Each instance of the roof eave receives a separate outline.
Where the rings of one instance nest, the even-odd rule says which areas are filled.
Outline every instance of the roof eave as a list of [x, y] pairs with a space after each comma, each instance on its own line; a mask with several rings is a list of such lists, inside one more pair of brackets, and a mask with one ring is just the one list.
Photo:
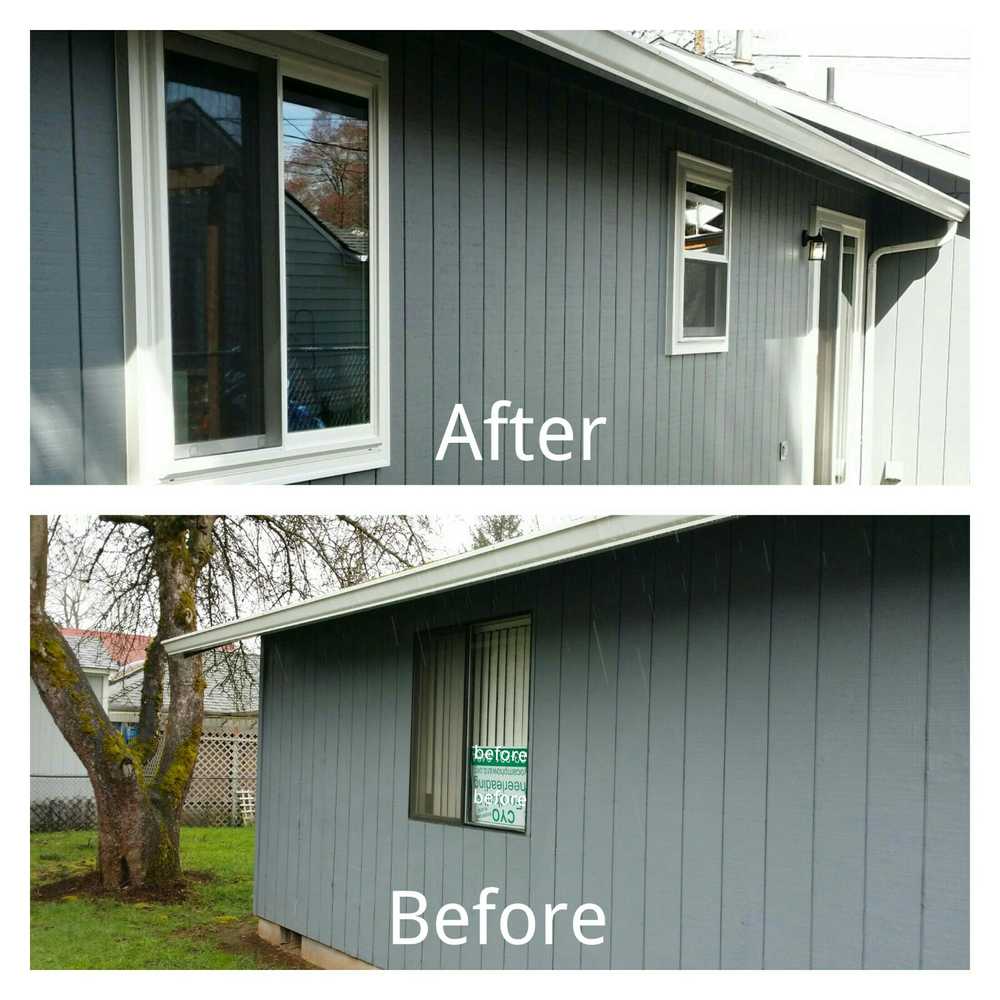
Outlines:
[[729, 515], [665, 516], [659, 515], [615, 515], [595, 518], [464, 553], [376, 579], [328, 595], [163, 641], [164, 647], [170, 655], [191, 655], [222, 645], [398, 603], [496, 579], [671, 534], [727, 519]]
[[781, 110], [769, 106], [736, 89], [700, 74], [660, 50], [615, 31], [517, 31], [500, 32], [518, 41], [580, 67], [682, 108], [713, 122], [750, 135], [947, 220], [961, 223], [968, 215], [968, 205], [880, 161]]

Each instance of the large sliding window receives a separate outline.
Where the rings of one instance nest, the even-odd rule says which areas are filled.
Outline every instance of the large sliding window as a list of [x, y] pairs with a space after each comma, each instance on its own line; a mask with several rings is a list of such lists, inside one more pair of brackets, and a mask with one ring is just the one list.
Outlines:
[[731, 248], [732, 170], [679, 152], [676, 157], [674, 246], [672, 294], [673, 298], [670, 349], [669, 353], [714, 353], [728, 350], [729, 322], [729, 277]]
[[292, 482], [388, 464], [388, 374], [384, 58], [310, 32], [175, 33], [129, 32], [129, 162], [125, 171], [137, 251], [133, 290], [136, 302], [128, 397], [136, 441], [130, 441], [130, 479], [155, 481]]
[[491, 827], [521, 832], [526, 829], [531, 635], [530, 618], [518, 617], [459, 629], [421, 634], [417, 639], [413, 705], [410, 812], [416, 818]]

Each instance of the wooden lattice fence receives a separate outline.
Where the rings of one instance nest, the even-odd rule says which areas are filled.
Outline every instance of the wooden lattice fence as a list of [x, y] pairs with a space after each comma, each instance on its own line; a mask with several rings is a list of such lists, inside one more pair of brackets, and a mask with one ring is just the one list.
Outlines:
[[246, 812], [247, 791], [255, 802], [257, 741], [256, 733], [220, 732], [202, 734], [198, 758], [182, 814], [182, 822], [187, 825], [206, 826], [242, 825]]

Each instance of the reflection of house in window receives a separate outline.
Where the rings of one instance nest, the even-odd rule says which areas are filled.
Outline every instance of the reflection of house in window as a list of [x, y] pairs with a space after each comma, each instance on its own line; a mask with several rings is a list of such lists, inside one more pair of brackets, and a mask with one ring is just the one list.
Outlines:
[[[194, 93], [169, 105], [167, 113], [171, 275], [174, 290], [172, 320], [177, 442], [212, 440], [261, 432], [263, 425], [260, 374], [261, 333], [258, 327], [260, 279], [256, 266], [258, 234], [245, 232], [245, 219], [255, 219], [255, 189], [245, 178], [256, 169], [246, 159], [252, 155], [242, 141], [241, 105], [238, 96], [187, 87]], [[285, 196], [288, 363], [288, 430], [295, 431], [362, 424], [369, 420], [368, 233], [327, 225], [288, 192]]]
[[[260, 214], [256, 182], [257, 158], [252, 142], [246, 141], [247, 95], [168, 79], [167, 138], [170, 236], [171, 320], [176, 443], [242, 438], [263, 432], [260, 308], [261, 277], [259, 268]], [[176, 59], [175, 77], [195, 80], [186, 60]], [[230, 83], [236, 90], [236, 74]]]
[[684, 250], [717, 253], [724, 252], [724, 233], [725, 193], [688, 182], [685, 203], [685, 227]]
[[338, 229], [322, 221], [293, 196], [285, 192], [285, 244], [288, 363], [288, 430], [296, 431], [367, 423], [369, 416], [368, 257], [368, 234], [359, 231]]

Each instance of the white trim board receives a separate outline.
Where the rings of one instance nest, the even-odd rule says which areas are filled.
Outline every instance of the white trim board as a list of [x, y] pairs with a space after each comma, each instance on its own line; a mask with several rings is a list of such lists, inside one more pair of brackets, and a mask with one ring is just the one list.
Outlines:
[[314, 623], [496, 579], [728, 519], [730, 515], [665, 516], [614, 515], [598, 517], [474, 550], [382, 577], [320, 597], [166, 640], [163, 645], [170, 655], [188, 655], [253, 637]]
[[503, 33], [515, 40], [651, 96], [683, 108], [703, 118], [757, 138], [950, 221], [962, 222], [968, 215], [968, 205], [864, 153], [792, 115], [753, 98], [737, 88], [697, 71], [673, 54], [616, 31], [512, 31]]
[[[845, 348], [849, 351], [846, 426], [843, 445], [845, 463], [842, 482], [854, 485], [864, 484], [861, 461], [863, 393], [874, 391], [864, 377], [864, 283], [866, 262], [868, 258], [867, 223], [865, 219], [816, 205], [811, 212], [809, 233], [817, 233], [826, 228], [856, 239], [854, 282], [855, 296], [854, 325], [845, 342], [837, 331], [835, 370], [840, 371], [840, 351]], [[820, 270], [825, 263], [818, 266], [810, 264], [807, 296], [809, 315], [804, 371], [805, 383], [802, 390], [803, 451], [802, 485], [815, 485], [815, 440], [818, 381], [817, 363], [819, 342]], [[835, 396], [833, 426], [839, 423], [839, 396]]]

